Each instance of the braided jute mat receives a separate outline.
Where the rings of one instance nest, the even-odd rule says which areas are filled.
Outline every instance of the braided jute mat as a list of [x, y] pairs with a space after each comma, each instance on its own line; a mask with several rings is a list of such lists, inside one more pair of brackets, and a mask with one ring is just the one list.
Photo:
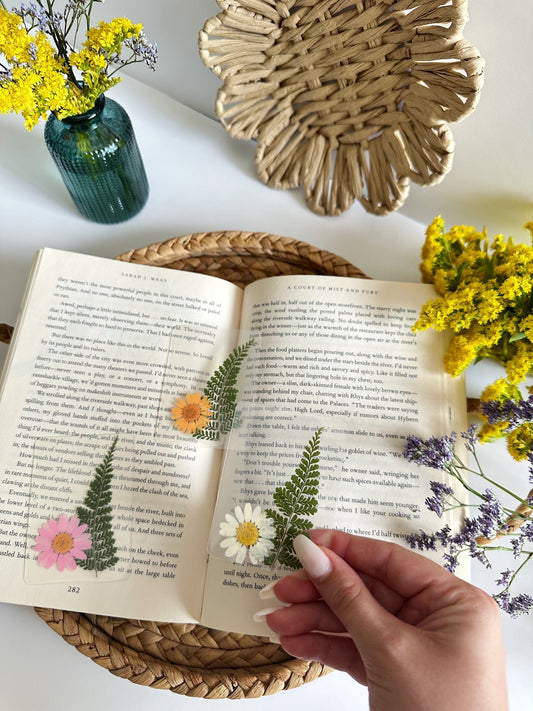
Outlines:
[[[83, 654], [115, 675], [135, 683], [188, 696], [215, 699], [255, 698], [300, 686], [330, 672], [323, 664], [293, 659], [283, 649], [266, 638], [216, 630], [197, 625], [127, 619], [37, 607], [36, 612], [57, 634]], [[195, 233], [133, 250], [116, 257], [123, 261], [211, 274], [243, 286], [255, 280], [271, 276], [289, 274], [318, 274], [367, 278], [359, 269], [340, 257], [302, 242], [265, 233], [233, 232]], [[10, 329], [0, 327], [0, 338], [9, 341]]]

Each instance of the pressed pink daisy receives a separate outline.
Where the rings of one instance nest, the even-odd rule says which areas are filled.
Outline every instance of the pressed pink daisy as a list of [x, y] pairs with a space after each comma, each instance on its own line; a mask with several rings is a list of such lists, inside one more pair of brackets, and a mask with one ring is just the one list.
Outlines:
[[80, 520], [75, 516], [71, 518], [62, 513], [58, 520], [51, 519], [39, 529], [38, 534], [35, 539], [34, 550], [39, 553], [37, 564], [48, 569], [55, 564], [60, 572], [66, 569], [74, 570], [77, 565], [76, 560], [86, 560], [86, 555], [84, 551], [90, 548], [92, 544], [90, 535], [87, 531], [87, 524], [80, 524]]

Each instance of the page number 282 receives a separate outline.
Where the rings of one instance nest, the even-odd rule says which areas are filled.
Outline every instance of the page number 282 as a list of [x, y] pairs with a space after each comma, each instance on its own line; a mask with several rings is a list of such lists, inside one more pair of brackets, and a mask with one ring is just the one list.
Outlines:
[[67, 588], [67, 592], [72, 593], [80, 593], [80, 588], [79, 586], [75, 586], [69, 585]]

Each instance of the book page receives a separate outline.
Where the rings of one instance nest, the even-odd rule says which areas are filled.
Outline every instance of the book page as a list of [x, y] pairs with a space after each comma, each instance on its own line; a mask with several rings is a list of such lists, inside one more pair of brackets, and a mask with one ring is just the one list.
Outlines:
[[[270, 580], [288, 573], [289, 569], [237, 563], [223, 554], [218, 527], [238, 504], [272, 508], [275, 488], [284, 486], [298, 467], [306, 447], [319, 431], [319, 465], [318, 510], [312, 518], [313, 525], [340, 529], [357, 534], [401, 542], [405, 534], [423, 529], [432, 531], [444, 524], [423, 506], [428, 492], [426, 472], [402, 458], [406, 435], [425, 437], [466, 429], [466, 401], [463, 380], [450, 378], [443, 370], [444, 337], [434, 332], [414, 334], [411, 330], [422, 304], [433, 295], [432, 286], [339, 278], [299, 276], [268, 279], [253, 284], [246, 288], [241, 329], [256, 336], [242, 378], [242, 422], [233, 432], [225, 460], [210, 542], [208, 593], [203, 612], [203, 624], [216, 625], [215, 607], [224, 609], [227, 628], [250, 633], [268, 634], [268, 629], [251, 621], [253, 613], [264, 606], [256, 594]], [[440, 473], [432, 469], [431, 478], [438, 480]]]
[[[186, 393], [199, 391], [222, 355], [234, 348], [243, 291], [228, 282], [210, 277], [51, 250], [40, 252], [7, 360], [1, 388], [0, 427], [2, 434], [0, 497], [0, 601], [72, 609], [103, 614], [174, 621], [198, 621], [204, 582], [207, 539], [218, 482], [221, 450], [184, 437], [171, 420], [172, 404]], [[92, 535], [90, 548], [83, 516], [98, 515], [102, 531], [102, 542]]]

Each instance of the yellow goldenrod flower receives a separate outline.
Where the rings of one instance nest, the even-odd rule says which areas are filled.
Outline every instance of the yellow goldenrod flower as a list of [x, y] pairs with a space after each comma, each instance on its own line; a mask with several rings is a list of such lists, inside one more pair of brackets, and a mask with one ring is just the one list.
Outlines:
[[[481, 398], [483, 401], [521, 399], [519, 387], [533, 368], [533, 247], [497, 235], [490, 241], [485, 230], [479, 231], [470, 226], [457, 225], [446, 231], [443, 219], [439, 215], [427, 229], [420, 267], [423, 281], [434, 284], [437, 296], [423, 305], [412, 330], [419, 331], [431, 328], [437, 331], [452, 330], [454, 334], [444, 356], [444, 367], [451, 376], [458, 376], [472, 363], [482, 358], [494, 358], [506, 367], [506, 376], [485, 390]], [[490, 425], [485, 417], [480, 434], [482, 441], [510, 435], [506, 430], [507, 423]], [[524, 430], [512, 438], [508, 445], [516, 456], [529, 441]], [[526, 225], [533, 237], [533, 220]]]
[[[479, 231], [470, 226], [456, 225], [446, 232], [443, 219], [439, 215], [428, 227], [422, 253], [421, 270], [423, 281], [434, 283], [438, 296], [423, 305], [414, 327], [414, 331], [432, 328], [439, 331], [452, 329], [456, 336], [451, 342], [445, 357], [446, 370], [452, 374], [460, 374], [475, 358], [492, 356], [507, 365], [508, 377], [513, 384], [524, 379], [533, 363], [533, 318], [529, 319], [533, 300], [533, 247], [523, 244], [515, 245], [511, 239], [505, 241], [502, 235], [497, 235], [491, 244], [485, 230]], [[533, 221], [527, 225], [533, 231]]]
[[527, 422], [507, 434], [507, 447], [509, 452], [514, 459], [518, 461], [521, 461], [526, 459], [533, 446], [533, 423]]
[[533, 344], [533, 315], [530, 314], [524, 319], [520, 322], [519, 327], [519, 332], [524, 333], [526, 338]]
[[484, 423], [477, 433], [478, 438], [481, 443], [485, 443], [494, 441], [503, 437], [506, 435], [506, 428], [508, 424], [507, 422], [498, 422], [500, 423], [492, 424]]
[[463, 335], [456, 335], [450, 343], [444, 357], [444, 365], [447, 372], [453, 376], [457, 376], [463, 372], [477, 355], [478, 347], [473, 340]]
[[49, 111], [57, 109], [65, 99], [67, 92], [64, 74], [65, 68], [64, 64], [58, 57], [45, 34], [37, 31], [32, 35], [25, 29], [19, 16], [0, 8], [0, 55], [4, 56], [11, 69], [9, 78], [0, 80], [0, 113], [19, 113], [24, 117], [26, 129], [31, 130], [41, 117], [45, 117]]
[[486, 401], [496, 401], [501, 403], [510, 399], [520, 399], [520, 391], [516, 386], [511, 384], [504, 378], [500, 378], [486, 387], [481, 395], [481, 400]]
[[524, 380], [530, 370], [533, 363], [533, 348], [531, 343], [524, 339], [515, 342], [515, 346], [513, 356], [509, 357], [506, 363], [507, 378], [511, 384], [517, 385]]

